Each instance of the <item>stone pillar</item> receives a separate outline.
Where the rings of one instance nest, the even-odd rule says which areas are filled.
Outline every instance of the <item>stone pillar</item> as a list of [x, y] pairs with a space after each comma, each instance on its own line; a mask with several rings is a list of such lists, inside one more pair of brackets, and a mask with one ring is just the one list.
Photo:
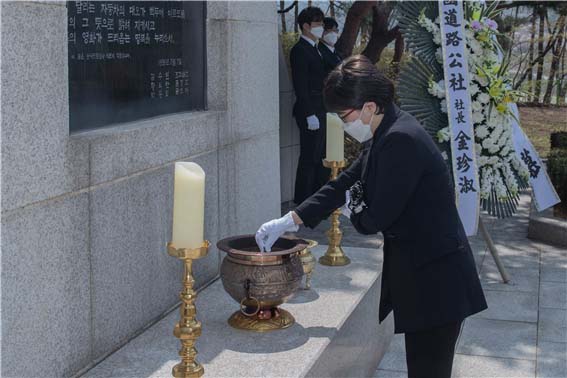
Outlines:
[[[207, 173], [205, 237], [214, 244], [221, 236], [238, 233], [253, 233], [260, 223], [279, 215], [280, 197], [278, 116], [277, 27], [276, 3], [207, 2], [207, 50], [208, 110], [167, 115], [80, 133], [69, 134], [67, 43], [67, 11], [65, 2], [1, 2], [2, 172], [2, 376], [67, 376], [75, 374], [121, 346], [177, 304], [182, 265], [166, 253], [165, 246], [171, 237], [173, 162], [181, 160], [198, 162]], [[213, 247], [206, 259], [195, 262], [194, 270], [198, 288], [217, 278], [221, 255]]]

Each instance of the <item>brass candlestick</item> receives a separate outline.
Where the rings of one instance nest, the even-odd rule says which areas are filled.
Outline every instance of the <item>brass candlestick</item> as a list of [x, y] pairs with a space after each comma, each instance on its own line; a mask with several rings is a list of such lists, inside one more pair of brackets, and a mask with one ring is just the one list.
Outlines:
[[[336, 209], [331, 216], [331, 227], [326, 233], [329, 243], [328, 248], [324, 256], [319, 259], [320, 264], [328, 266], [342, 266], [350, 264], [350, 259], [345, 254], [340, 244], [342, 239], [342, 232], [340, 229], [340, 224], [339, 217], [341, 213], [340, 209]], [[324, 167], [331, 169], [331, 180], [335, 180], [337, 177], [340, 170], [346, 166], [346, 162], [344, 160], [340, 161], [333, 161], [323, 160]]]
[[181, 362], [173, 367], [172, 372], [173, 377], [180, 378], [190, 378], [201, 377], [204, 373], [204, 369], [202, 365], [196, 361], [197, 350], [194, 346], [198, 338], [201, 334], [201, 323], [196, 320], [196, 309], [195, 302], [197, 294], [193, 289], [194, 281], [192, 270], [192, 261], [207, 256], [210, 243], [204, 240], [202, 247], [196, 249], [176, 248], [172, 242], [167, 244], [167, 250], [169, 255], [183, 260], [185, 268], [184, 271], [183, 288], [179, 295], [182, 302], [180, 309], [180, 320], [175, 326], [173, 333], [175, 337], [179, 338], [182, 345], [178, 355], [181, 357]]
[[312, 255], [311, 249], [315, 248], [318, 244], [318, 242], [314, 240], [303, 239], [309, 243], [307, 247], [300, 252], [299, 256], [302, 263], [304, 273], [306, 277], [305, 284], [303, 288], [305, 290], [309, 290], [311, 287], [311, 277], [315, 267], [317, 259]]

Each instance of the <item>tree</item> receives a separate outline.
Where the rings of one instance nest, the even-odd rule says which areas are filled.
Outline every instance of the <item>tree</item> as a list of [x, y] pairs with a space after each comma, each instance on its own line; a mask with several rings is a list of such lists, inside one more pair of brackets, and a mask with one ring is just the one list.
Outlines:
[[371, 1], [355, 1], [348, 10], [343, 28], [343, 31], [335, 46], [336, 50], [341, 56], [346, 57], [351, 55], [359, 32], [360, 26], [367, 13], [371, 10], [375, 3]]
[[387, 47], [390, 42], [394, 41], [398, 37], [402, 38], [398, 26], [391, 29], [388, 28], [390, 15], [393, 9], [390, 3], [382, 2], [372, 8], [373, 15], [372, 22], [372, 30], [369, 42], [362, 54], [368, 57], [373, 62], [378, 62], [385, 47]]
[[295, 1], [294, 4], [294, 32], [297, 33], [298, 31], [298, 15], [299, 11], [298, 10], [299, 6], [298, 1]]
[[556, 78], [557, 70], [559, 66], [559, 62], [561, 57], [564, 53], [565, 45], [564, 40], [566, 17], [565, 15], [561, 15], [557, 21], [558, 27], [559, 32], [557, 37], [554, 42], [552, 50], [553, 55], [552, 58], [547, 86], [543, 101], [546, 105], [551, 103], [551, 97]]
[[562, 58], [561, 59], [561, 74], [558, 80], [558, 92], [556, 100], [556, 104], [559, 105], [561, 104], [561, 101], [566, 102], [567, 101], [566, 97], [567, 93], [567, 73], [565, 63], [567, 52], [567, 38], [564, 38]]
[[[534, 55], [535, 34], [536, 30], [536, 22], [537, 6], [534, 7], [532, 14], [531, 35], [530, 35], [529, 58], [529, 62], [533, 61]], [[528, 82], [528, 87], [531, 93], [533, 94], [534, 87], [533, 86], [533, 69], [531, 66], [527, 72]], [[534, 101], [534, 97], [530, 94], [529, 100], [530, 102]]]
[[298, 1], [294, 1], [288, 8], [284, 8], [284, 1], [280, 1], [280, 9], [276, 12], [280, 14], [281, 14], [282, 20], [282, 32], [286, 33], [285, 17], [285, 13], [289, 12], [290, 10], [295, 9], [294, 22], [294, 32], [296, 32], [297, 34], [298, 28], [297, 22], [298, 14]]
[[280, 10], [282, 29], [282, 33], [286, 33], [287, 32], [285, 12], [282, 11], [285, 9], [285, 1], [280, 1]]
[[385, 47], [395, 39], [398, 53], [394, 55], [399, 61], [403, 52], [403, 39], [397, 26], [391, 29], [388, 28], [390, 16], [394, 7], [389, 2], [361, 1], [358, 0], [353, 2], [348, 11], [343, 29], [343, 33], [337, 42], [336, 47], [337, 51], [343, 56], [349, 56], [352, 54], [356, 40], [364, 20], [368, 13], [372, 10], [372, 20], [371, 29], [368, 42], [362, 54], [366, 56], [374, 63], [378, 62]]
[[405, 45], [403, 37], [401, 33], [399, 33], [396, 37], [394, 51], [394, 55], [392, 61], [392, 67], [393, 71], [396, 76], [399, 72], [401, 59], [402, 59], [404, 50], [405, 50]]
[[[543, 52], [544, 48], [544, 44], [545, 22], [547, 13], [547, 9], [541, 6], [538, 8], [539, 22], [538, 49], [538, 55], [541, 56]], [[541, 94], [541, 85], [542, 83], [544, 59], [540, 59], [538, 62], [538, 67], [537, 67], [535, 87], [534, 91], [535, 101], [539, 102]]]
[[[546, 94], [549, 89], [553, 90], [553, 84], [558, 85], [558, 91], [561, 87], [559, 85], [563, 85], [563, 80], [565, 72], [562, 70], [558, 74], [559, 65], [563, 55], [563, 46], [565, 39], [564, 35], [567, 22], [567, 4], [545, 2], [547, 7], [559, 13], [560, 16], [553, 26], [546, 16], [547, 9], [543, 9], [542, 3], [537, 3], [534, 16], [539, 19], [538, 54], [534, 59], [532, 54], [535, 50], [535, 42], [533, 37], [530, 43], [529, 57], [526, 57], [526, 67], [518, 80], [514, 81], [514, 89], [519, 89], [525, 80], [529, 82], [532, 77], [534, 67], [537, 65], [536, 80], [532, 93], [531, 101], [539, 102], [542, 94], [542, 84], [544, 65], [544, 60], [549, 52], [553, 52], [556, 61], [553, 73], [554, 78], [548, 77], [552, 80], [551, 88], [547, 87]], [[551, 92], [543, 99], [548, 103], [551, 101]], [[545, 23], [547, 23], [548, 36], [545, 38]], [[535, 35], [535, 28], [532, 23], [532, 29]], [[561, 84], [558, 84], [557, 80], [561, 80]], [[524, 64], [522, 61], [520, 67]], [[554, 58], [552, 56], [552, 64]]]

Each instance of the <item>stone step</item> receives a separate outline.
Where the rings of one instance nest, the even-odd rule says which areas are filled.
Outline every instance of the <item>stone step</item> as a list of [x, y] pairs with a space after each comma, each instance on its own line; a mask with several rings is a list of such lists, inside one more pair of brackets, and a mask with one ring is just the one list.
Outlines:
[[[299, 291], [291, 301], [281, 306], [295, 316], [296, 322], [291, 328], [264, 333], [258, 333], [233, 329], [226, 323], [230, 315], [238, 309], [238, 304], [224, 291], [220, 279], [199, 293], [197, 301], [198, 318], [202, 323], [202, 335], [197, 342], [198, 360], [205, 367], [205, 377], [372, 377], [392, 339], [394, 330], [392, 314], [382, 323], [378, 323], [378, 307], [380, 292], [380, 274], [382, 262], [382, 253], [379, 249], [348, 248], [344, 251], [352, 260], [350, 265], [342, 267], [328, 267], [317, 264], [312, 280], [312, 290]], [[179, 316], [178, 311], [174, 311], [136, 338], [86, 373], [84, 377], [171, 377], [171, 369], [178, 361], [179, 341], [173, 336], [172, 331]], [[313, 249], [313, 253], [317, 258], [323, 255], [327, 247], [320, 246]]]

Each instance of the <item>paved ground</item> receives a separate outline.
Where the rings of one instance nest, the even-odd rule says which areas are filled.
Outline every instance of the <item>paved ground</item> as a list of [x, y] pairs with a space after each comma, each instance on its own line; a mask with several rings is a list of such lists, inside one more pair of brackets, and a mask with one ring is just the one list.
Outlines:
[[[493, 259], [481, 237], [477, 236], [470, 239], [487, 300], [489, 309], [466, 320], [459, 339], [454, 364], [453, 377], [530, 377], [567, 378], [567, 250], [527, 239], [529, 196], [522, 196], [521, 207], [517, 217], [505, 220], [484, 219], [498, 249], [502, 260], [512, 278], [512, 283], [503, 284]], [[382, 378], [407, 377], [403, 335], [396, 335], [375, 376]], [[363, 247], [381, 247], [381, 239], [358, 236], [343, 217], [344, 245]], [[299, 236], [325, 242], [326, 238], [323, 233], [329, 226], [325, 221], [315, 230], [301, 229]]]

